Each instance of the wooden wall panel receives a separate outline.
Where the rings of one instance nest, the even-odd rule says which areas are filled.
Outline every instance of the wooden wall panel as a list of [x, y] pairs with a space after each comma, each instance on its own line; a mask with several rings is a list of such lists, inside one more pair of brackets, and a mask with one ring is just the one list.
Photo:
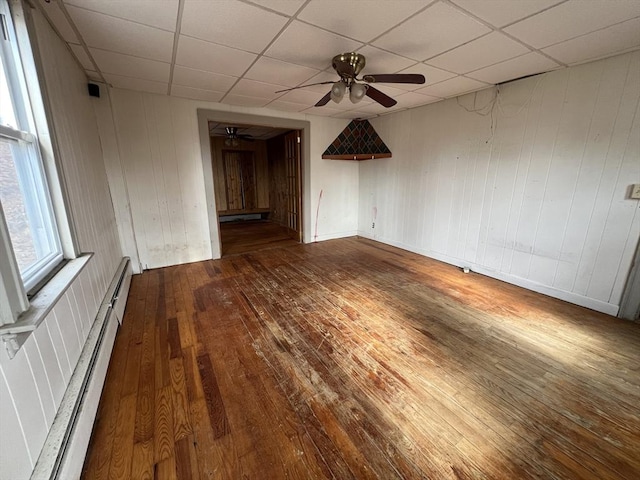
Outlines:
[[284, 135], [267, 140], [267, 152], [269, 167], [269, 180], [270, 210], [269, 219], [274, 222], [284, 226], [287, 226], [287, 218], [286, 214], [287, 200], [286, 194], [287, 190], [286, 165], [285, 160]]
[[227, 153], [232, 152], [249, 152], [253, 153], [256, 193], [256, 205], [245, 209], [269, 209], [269, 170], [266, 141], [256, 140], [252, 142], [240, 141], [238, 145], [233, 147], [225, 146], [225, 137], [211, 137], [211, 143], [214, 180], [214, 187], [217, 211], [222, 214], [231, 211], [236, 212], [242, 208], [242, 202], [238, 199], [242, 198], [240, 183], [240, 165], [236, 163], [241, 160], [240, 155], [229, 160]]
[[59, 157], [70, 201], [69, 205], [81, 251], [94, 252], [93, 257], [36, 331], [30, 336], [14, 358], [9, 359], [4, 348], [0, 349], [0, 449], [3, 453], [0, 459], [0, 477], [15, 480], [25, 480], [29, 478], [42, 448], [100, 304], [121, 258], [121, 254], [114, 212], [112, 205], [92, 103], [86, 91], [86, 77], [69, 52], [65, 43], [59, 39], [37, 9], [31, 9], [35, 21], [38, 44], [43, 65], [45, 90], [51, 104], [53, 124], [59, 150]]
[[[371, 122], [393, 152], [393, 159], [360, 162], [359, 234], [452, 263], [608, 313], [616, 313], [640, 233], [640, 212], [637, 201], [626, 198], [629, 184], [640, 182], [640, 52], [635, 52], [502, 85], [493, 113], [489, 114], [495, 93], [494, 89], [375, 119]], [[469, 112], [475, 107], [487, 107], [478, 113]]]

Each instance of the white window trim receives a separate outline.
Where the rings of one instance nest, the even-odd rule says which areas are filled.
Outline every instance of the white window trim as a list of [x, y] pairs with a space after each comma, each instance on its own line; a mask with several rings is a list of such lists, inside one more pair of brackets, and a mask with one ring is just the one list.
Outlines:
[[[8, 354], [12, 358], [32, 331], [37, 328], [89, 261], [93, 253], [80, 254], [71, 216], [68, 207], [68, 198], [64, 185], [64, 172], [61, 165], [56, 161], [58, 149], [43, 76], [38, 74], [41, 70], [41, 64], [34, 28], [28, 5], [24, 5], [21, 0], [6, 0], [10, 8], [19, 50], [26, 81], [26, 87], [31, 105], [33, 126], [38, 137], [38, 145], [53, 207], [56, 223], [58, 228], [63, 255], [68, 261], [29, 301], [26, 294], [5, 224], [4, 215], [0, 207], [0, 257], [9, 261], [0, 263], [0, 338], [4, 341]], [[0, 125], [0, 134], [6, 133]], [[30, 136], [28, 132], [21, 133]]]

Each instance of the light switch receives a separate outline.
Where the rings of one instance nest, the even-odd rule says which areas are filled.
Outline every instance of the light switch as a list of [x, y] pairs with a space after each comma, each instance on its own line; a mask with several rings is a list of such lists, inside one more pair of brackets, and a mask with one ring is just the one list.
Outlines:
[[630, 198], [633, 199], [640, 199], [640, 184], [633, 184], [632, 187]]

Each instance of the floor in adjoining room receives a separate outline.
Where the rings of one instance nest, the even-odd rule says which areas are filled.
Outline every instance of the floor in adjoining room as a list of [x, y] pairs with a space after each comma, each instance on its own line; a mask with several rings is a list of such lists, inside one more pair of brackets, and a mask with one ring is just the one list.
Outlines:
[[220, 223], [220, 232], [222, 252], [222, 256], [253, 252], [270, 248], [290, 246], [298, 244], [300, 242], [291, 238], [287, 229], [275, 223], [264, 220], [255, 220], [251, 221], [244, 221], [224, 222]]
[[150, 271], [134, 277], [123, 324], [117, 337], [84, 470], [84, 478], [277, 479], [528, 479], [640, 479], [640, 326], [557, 300], [373, 241], [351, 238], [287, 247]]

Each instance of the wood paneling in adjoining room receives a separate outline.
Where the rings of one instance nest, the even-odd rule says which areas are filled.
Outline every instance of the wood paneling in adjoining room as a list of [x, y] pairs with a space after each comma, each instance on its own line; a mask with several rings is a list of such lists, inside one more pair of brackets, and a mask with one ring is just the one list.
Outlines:
[[269, 478], [491, 479], [564, 478], [637, 479], [640, 473], [640, 326], [475, 274], [466, 275], [455, 267], [370, 240], [351, 238], [277, 249], [149, 271], [134, 278], [123, 326], [118, 336], [84, 472], [86, 479], [158, 477], [208, 479]]
[[239, 140], [238, 146], [225, 146], [225, 137], [211, 137], [211, 147], [216, 207], [219, 215], [232, 214], [251, 213], [260, 210], [269, 211], [269, 179], [266, 141], [262, 140], [249, 141]]

